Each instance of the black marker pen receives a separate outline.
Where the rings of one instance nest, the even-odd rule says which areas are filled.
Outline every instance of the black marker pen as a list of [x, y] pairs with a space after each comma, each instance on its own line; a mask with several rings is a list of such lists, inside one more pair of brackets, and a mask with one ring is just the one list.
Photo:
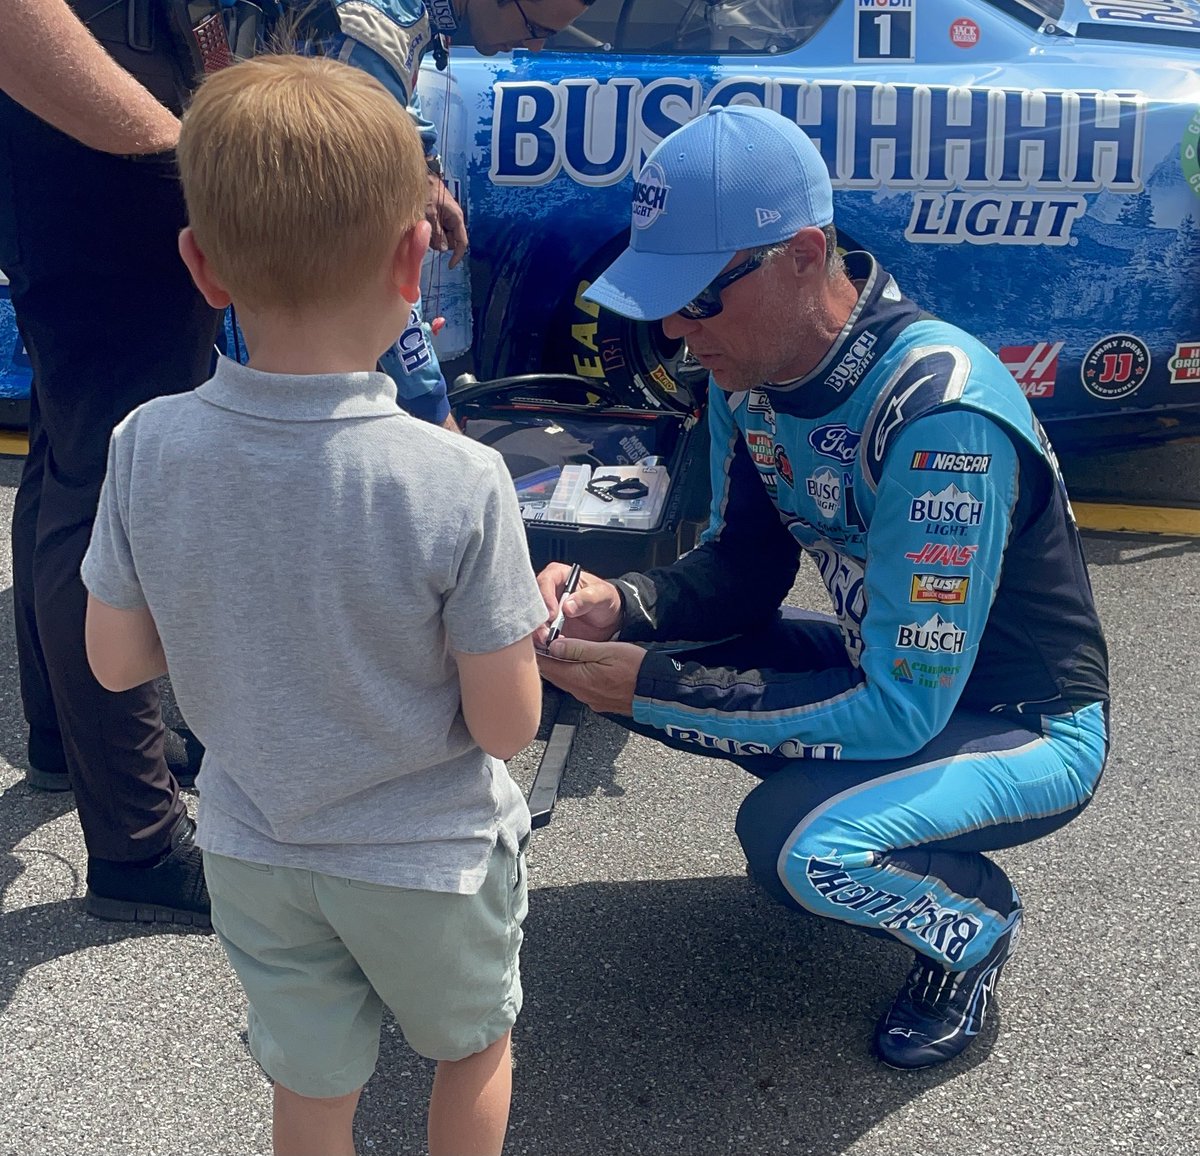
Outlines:
[[547, 646], [559, 637], [565, 621], [563, 605], [567, 597], [573, 594], [577, 589], [581, 573], [581, 568], [579, 564], [573, 564], [560, 599], [559, 609], [549, 628], [547, 639]]

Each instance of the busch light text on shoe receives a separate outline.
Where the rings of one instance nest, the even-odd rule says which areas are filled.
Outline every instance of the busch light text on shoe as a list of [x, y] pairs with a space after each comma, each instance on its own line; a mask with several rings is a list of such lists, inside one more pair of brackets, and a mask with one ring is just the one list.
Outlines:
[[911, 239], [952, 243], [1064, 244], [1084, 205], [1080, 194], [1104, 190], [1134, 192], [1141, 190], [1146, 99], [1138, 92], [1076, 92], [1012, 89], [1001, 91], [942, 86], [731, 77], [707, 91], [700, 78], [663, 77], [647, 82], [631, 78], [565, 80], [553, 83], [529, 80], [496, 82], [489, 177], [497, 185], [542, 185], [562, 173], [588, 187], [614, 184], [639, 171], [649, 153], [665, 136], [710, 107], [748, 101], [773, 109], [805, 129], [820, 151], [836, 188], [919, 189], [909, 227]]
[[[902, 931], [918, 938], [932, 951], [952, 964], [960, 961], [967, 947], [982, 928], [982, 921], [976, 915], [940, 902], [932, 892], [924, 892], [907, 901], [902, 895], [883, 890], [851, 875], [842, 857], [835, 854], [823, 859], [810, 857], [805, 866], [805, 879], [815, 892], [827, 901], [866, 914], [882, 928], [894, 934]], [[879, 879], [881, 872], [876, 867], [868, 869]]]

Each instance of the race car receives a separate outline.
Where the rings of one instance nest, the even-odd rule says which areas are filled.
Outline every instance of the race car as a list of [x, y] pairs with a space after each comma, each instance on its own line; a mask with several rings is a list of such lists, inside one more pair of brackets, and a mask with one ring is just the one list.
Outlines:
[[425, 70], [420, 89], [470, 219], [469, 285], [437, 265], [427, 307], [448, 317], [444, 355], [467, 354], [478, 378], [543, 370], [569, 371], [603, 384], [637, 406], [686, 409], [696, 404], [706, 376], [681, 343], [666, 340], [659, 325], [626, 321], [585, 300], [581, 293], [627, 243], [632, 182], [650, 150], [673, 129], [715, 104], [767, 105], [800, 124], [816, 143], [831, 172], [841, 247], [870, 250], [915, 302], [978, 336], [999, 354], [1060, 446], [1100, 446], [1195, 432], [1200, 408], [1200, 0], [599, 0], [541, 51], [486, 58], [455, 46], [448, 71]]
[[[689, 411], [699, 404], [706, 376], [682, 343], [668, 341], [657, 323], [628, 322], [583, 299], [582, 292], [627, 243], [632, 182], [650, 150], [674, 128], [716, 104], [759, 103], [793, 119], [814, 139], [831, 172], [841, 247], [869, 249], [917, 303], [985, 340], [1008, 366], [1060, 447], [1122, 445], [1198, 431], [1200, 413], [1200, 0], [597, 0], [574, 25], [548, 42], [543, 51], [484, 57], [455, 44], [447, 71], [425, 65], [419, 86], [426, 113], [439, 129], [444, 166], [469, 219], [472, 258], [451, 271], [443, 257], [428, 263], [426, 315], [446, 317], [438, 352], [483, 378], [537, 371], [568, 371], [605, 387], [604, 395], [643, 408]], [[30, 372], [5, 301], [0, 299], [0, 423], [20, 421]]]

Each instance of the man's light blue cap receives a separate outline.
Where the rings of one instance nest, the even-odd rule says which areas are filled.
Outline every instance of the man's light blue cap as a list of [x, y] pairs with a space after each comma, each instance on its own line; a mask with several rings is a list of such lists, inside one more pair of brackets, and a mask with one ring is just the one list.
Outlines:
[[800, 127], [771, 110], [746, 106], [716, 107], [673, 132], [654, 149], [635, 181], [629, 246], [587, 290], [584, 297], [624, 316], [641, 320], [661, 319], [677, 311], [704, 289], [737, 252], [785, 241], [805, 227], [830, 225], [833, 215], [830, 175], [816, 147]]

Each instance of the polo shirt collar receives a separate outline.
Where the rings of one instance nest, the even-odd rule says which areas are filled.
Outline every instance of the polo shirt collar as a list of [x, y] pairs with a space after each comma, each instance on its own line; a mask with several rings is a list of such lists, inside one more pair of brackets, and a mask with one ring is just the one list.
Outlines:
[[195, 391], [202, 400], [217, 407], [257, 418], [287, 421], [319, 421], [395, 415], [403, 411], [398, 408], [396, 386], [389, 376], [380, 372], [358, 372], [342, 374], [293, 375], [261, 372], [221, 355], [212, 378]]

